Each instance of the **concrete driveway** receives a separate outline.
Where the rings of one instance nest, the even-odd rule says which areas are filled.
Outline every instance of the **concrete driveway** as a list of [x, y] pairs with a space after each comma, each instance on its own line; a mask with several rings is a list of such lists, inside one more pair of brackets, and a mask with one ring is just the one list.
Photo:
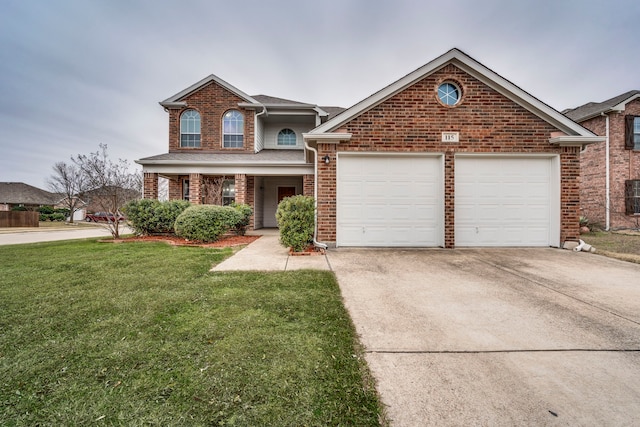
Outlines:
[[640, 265], [622, 262], [591, 254], [551, 249], [363, 250], [339, 249], [328, 253], [329, 262], [336, 274], [347, 306], [366, 350], [366, 357], [394, 426], [458, 425], [636, 425], [640, 419]]

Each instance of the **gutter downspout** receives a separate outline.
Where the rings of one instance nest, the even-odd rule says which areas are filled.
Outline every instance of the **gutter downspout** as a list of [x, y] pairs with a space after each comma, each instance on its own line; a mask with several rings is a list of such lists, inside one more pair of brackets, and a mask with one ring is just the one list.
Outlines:
[[259, 151], [257, 145], [257, 140], [258, 136], [256, 131], [255, 133], [255, 131], [258, 127], [258, 117], [266, 113], [267, 109], [264, 105], [262, 106], [263, 110], [261, 112], [254, 115], [254, 149], [254, 153], [257, 153]]
[[317, 208], [318, 200], [317, 196], [318, 190], [318, 153], [316, 149], [308, 145], [308, 141], [304, 140], [304, 147], [314, 153], [314, 230], [313, 241], [313, 245], [327, 251], [328, 245], [317, 241], [318, 220], [317, 215]]
[[609, 115], [602, 113], [605, 117], [605, 161], [605, 205], [605, 231], [609, 231], [610, 227], [610, 128]]

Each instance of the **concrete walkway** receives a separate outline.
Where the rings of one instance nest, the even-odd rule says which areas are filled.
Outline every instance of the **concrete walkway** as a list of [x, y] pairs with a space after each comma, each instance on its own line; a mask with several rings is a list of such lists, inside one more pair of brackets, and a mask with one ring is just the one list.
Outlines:
[[215, 266], [211, 271], [285, 271], [306, 269], [331, 270], [328, 260], [326, 255], [297, 256], [290, 256], [288, 249], [282, 246], [279, 242], [279, 234], [277, 229], [260, 229], [246, 234], [253, 234], [260, 235], [261, 237], [221, 263]]

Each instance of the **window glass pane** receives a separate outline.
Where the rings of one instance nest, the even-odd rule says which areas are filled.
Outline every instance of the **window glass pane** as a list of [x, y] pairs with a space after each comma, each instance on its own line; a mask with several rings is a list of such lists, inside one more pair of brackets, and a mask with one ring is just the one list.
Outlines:
[[239, 111], [231, 110], [224, 115], [223, 122], [223, 147], [230, 148], [241, 148], [243, 145], [244, 121], [244, 117]]
[[295, 146], [297, 141], [296, 140], [296, 134], [290, 129], [284, 129], [279, 132], [277, 139], [277, 145], [290, 146]]
[[181, 134], [180, 143], [181, 147], [200, 147], [200, 114], [194, 110], [185, 110], [181, 116], [180, 123], [181, 128], [180, 132]]

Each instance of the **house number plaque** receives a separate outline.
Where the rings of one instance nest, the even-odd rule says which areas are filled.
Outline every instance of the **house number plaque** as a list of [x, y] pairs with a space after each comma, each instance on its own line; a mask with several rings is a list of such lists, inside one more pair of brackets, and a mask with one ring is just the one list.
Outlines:
[[442, 132], [442, 142], [459, 142], [459, 132]]

